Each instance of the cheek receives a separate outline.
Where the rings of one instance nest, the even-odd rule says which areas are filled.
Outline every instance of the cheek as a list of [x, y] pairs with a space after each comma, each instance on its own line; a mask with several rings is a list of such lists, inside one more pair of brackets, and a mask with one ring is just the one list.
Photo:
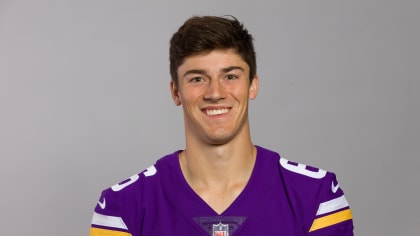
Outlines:
[[200, 99], [204, 93], [205, 91], [205, 87], [203, 86], [196, 86], [194, 87], [188, 87], [184, 88], [184, 89], [180, 95], [181, 95], [183, 100], [193, 102]]
[[249, 91], [247, 87], [235, 87], [230, 90], [232, 95], [237, 99], [235, 100], [248, 100], [249, 96], [248, 91]]

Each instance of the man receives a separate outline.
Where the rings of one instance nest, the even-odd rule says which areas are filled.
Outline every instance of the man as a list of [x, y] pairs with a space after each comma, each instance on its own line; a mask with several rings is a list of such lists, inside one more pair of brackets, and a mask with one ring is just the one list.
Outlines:
[[248, 102], [257, 96], [259, 79], [256, 73], [256, 62], [252, 36], [248, 32], [236, 18], [206, 16], [189, 18], [173, 36], [170, 42], [170, 68], [171, 76], [170, 89], [174, 103], [183, 108], [185, 130], [186, 148], [163, 157], [145, 171], [109, 188], [103, 192], [95, 209], [90, 236], [188, 235], [238, 236], [275, 235], [291, 236], [304, 235], [316, 236], [325, 235], [353, 235], [352, 215], [346, 200], [333, 173], [289, 161], [280, 157], [277, 153], [254, 145], [251, 140], [248, 115]]

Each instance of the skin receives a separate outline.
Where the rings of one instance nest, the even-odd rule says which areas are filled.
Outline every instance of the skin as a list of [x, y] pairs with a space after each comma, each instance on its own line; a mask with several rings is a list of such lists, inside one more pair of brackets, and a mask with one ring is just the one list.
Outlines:
[[258, 79], [256, 75], [250, 83], [249, 76], [249, 66], [233, 49], [220, 49], [205, 53], [187, 57], [177, 70], [179, 81], [178, 86], [172, 81], [170, 85], [171, 92], [174, 103], [183, 108], [186, 140], [186, 149], [180, 153], [179, 158], [182, 171], [186, 180], [193, 190], [216, 212], [220, 214], [228, 208], [243, 190], [251, 175], [256, 156], [256, 150], [251, 140], [249, 127], [248, 110], [249, 100], [255, 99], [258, 93]]

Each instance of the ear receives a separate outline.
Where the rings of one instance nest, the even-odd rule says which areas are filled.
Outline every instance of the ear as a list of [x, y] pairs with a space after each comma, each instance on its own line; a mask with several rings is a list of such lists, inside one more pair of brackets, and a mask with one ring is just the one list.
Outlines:
[[259, 85], [259, 80], [258, 75], [255, 75], [251, 82], [249, 89], [249, 99], [253, 100], [257, 97], [258, 93]]
[[170, 82], [170, 88], [171, 94], [173, 101], [176, 106], [180, 106], [182, 104], [181, 101], [181, 100], [178, 93], [178, 88], [174, 81], [172, 79]]

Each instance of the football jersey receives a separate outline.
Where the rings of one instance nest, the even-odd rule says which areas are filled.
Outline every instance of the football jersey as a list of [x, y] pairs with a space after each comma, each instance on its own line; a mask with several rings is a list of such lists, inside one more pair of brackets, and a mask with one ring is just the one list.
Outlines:
[[282, 157], [277, 153], [257, 146], [257, 156], [254, 168], [250, 178], [244, 189], [229, 207], [221, 214], [216, 213], [205, 201], [196, 194], [186, 181], [182, 173], [178, 157], [180, 150], [161, 158], [156, 163], [140, 173], [103, 191], [95, 208], [90, 231], [90, 236], [182, 236], [257, 236], [261, 235], [284, 236], [348, 236], [353, 235], [353, 224], [351, 210], [342, 190], [333, 173], [320, 169], [292, 162]]

